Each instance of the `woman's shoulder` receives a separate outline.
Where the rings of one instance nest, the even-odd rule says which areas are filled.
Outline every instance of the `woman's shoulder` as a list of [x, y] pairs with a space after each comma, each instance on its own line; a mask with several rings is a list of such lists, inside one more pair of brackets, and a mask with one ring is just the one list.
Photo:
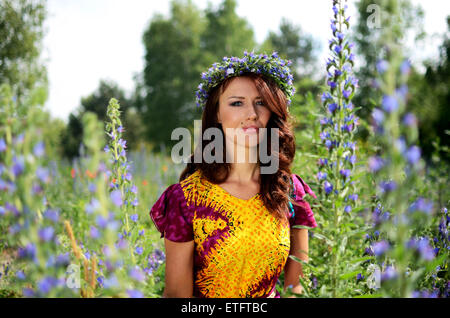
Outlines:
[[197, 170], [191, 174], [184, 179], [180, 181], [179, 185], [180, 183], [181, 188], [185, 189], [189, 187], [191, 188], [194, 187], [198, 187], [202, 182], [202, 174], [200, 170]]
[[297, 200], [302, 199], [307, 194], [311, 195], [312, 197], [317, 198], [317, 197], [313, 191], [310, 187], [298, 174], [294, 173], [291, 174], [291, 179], [293, 184], [294, 192], [295, 195]]
[[308, 194], [315, 198], [317, 198], [315, 194], [306, 182], [296, 173], [291, 174], [291, 178], [293, 185], [294, 199], [296, 203], [292, 208], [293, 212], [290, 216], [289, 222], [291, 226], [297, 225], [301, 225], [306, 226], [313, 228], [317, 227], [316, 221], [314, 217], [314, 214], [308, 202], [304, 200], [305, 195]]
[[180, 183], [169, 185], [163, 192], [152, 207], [149, 214], [154, 224], [163, 237], [176, 242], [185, 242], [193, 239], [192, 228], [192, 223], [193, 213], [191, 207], [188, 206], [183, 189]]
[[196, 170], [196, 171], [180, 182], [180, 186], [183, 192], [185, 198], [188, 205], [197, 204], [197, 199], [204, 197], [212, 188], [212, 184], [205, 178], [200, 170]]

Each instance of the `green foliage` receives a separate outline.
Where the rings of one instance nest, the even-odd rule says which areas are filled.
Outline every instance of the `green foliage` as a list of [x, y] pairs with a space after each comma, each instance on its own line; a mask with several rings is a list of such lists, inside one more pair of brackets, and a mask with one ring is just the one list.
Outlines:
[[255, 47], [254, 32], [246, 19], [238, 16], [236, 13], [237, 0], [224, 0], [217, 9], [213, 8], [210, 1], [205, 12], [206, 22], [207, 26], [201, 36], [201, 45], [206, 63], [211, 64], [224, 56], [241, 56], [246, 48], [249, 52]]
[[[111, 98], [117, 98], [122, 105], [123, 119], [124, 123], [128, 128], [124, 134], [129, 143], [128, 145], [130, 149], [137, 147], [138, 143], [142, 138], [143, 130], [143, 125], [139, 117], [136, 113], [136, 109], [132, 105], [134, 104], [133, 100], [126, 97], [125, 93], [116, 83], [109, 81], [101, 80], [97, 89], [91, 94], [86, 97], [82, 98], [80, 107], [75, 112], [70, 114], [66, 130], [62, 132], [61, 136], [63, 148], [63, 153], [66, 158], [71, 159], [80, 156], [80, 147], [82, 144], [83, 129], [82, 118], [85, 113], [90, 112], [96, 115], [97, 119], [102, 122], [106, 122], [106, 106]], [[104, 137], [106, 142], [106, 135]]]
[[[383, 16], [397, 19], [391, 23], [391, 31], [396, 39], [405, 47], [407, 39], [412, 35], [416, 42], [424, 37], [423, 24], [422, 20], [424, 14], [420, 6], [416, 7], [412, 5], [410, 0], [399, 0], [398, 10], [396, 6], [397, 0], [360, 0], [356, 4], [358, 15], [355, 25], [353, 35], [357, 50], [358, 62], [356, 75], [359, 80], [359, 88], [354, 100], [355, 105], [362, 107], [358, 115], [365, 120], [369, 120], [369, 116], [376, 102], [380, 97], [373, 85], [372, 81], [376, 75], [376, 65], [377, 61], [383, 58], [382, 53], [382, 48], [385, 40], [382, 36], [382, 31], [387, 27], [386, 23], [387, 19], [382, 20]], [[360, 135], [366, 138], [368, 133], [366, 130], [361, 130]]]
[[47, 89], [47, 74], [45, 68], [40, 60], [41, 48], [41, 42], [43, 35], [43, 25], [46, 15], [46, 2], [41, 0], [37, 1], [25, 0], [1, 0], [0, 5], [0, 84], [6, 84], [10, 85], [13, 91], [13, 95], [20, 100], [25, 96], [29, 94], [31, 90], [37, 86], [41, 87], [44, 91], [44, 96]]
[[205, 21], [202, 17], [201, 12], [189, 1], [174, 1], [171, 3], [170, 18], [165, 18], [160, 15], [154, 16], [148, 28], [144, 34], [143, 39], [146, 52], [145, 59], [145, 67], [143, 73], [143, 102], [138, 110], [142, 117], [142, 121], [146, 123], [145, 130], [146, 139], [154, 144], [156, 150], [165, 142], [169, 146], [175, 144], [171, 141], [171, 131], [177, 127], [189, 127], [193, 125], [193, 120], [200, 117], [200, 111], [195, 109], [194, 94], [202, 67], [202, 55], [200, 37], [205, 27]]
[[[425, 63], [426, 69], [425, 74], [413, 72], [408, 83], [411, 88], [411, 95], [410, 102], [411, 108], [418, 118], [419, 122], [419, 133], [421, 146], [428, 159], [430, 159], [434, 149], [432, 142], [439, 139], [443, 146], [450, 147], [449, 131], [450, 123], [450, 111], [449, 107], [450, 95], [450, 15], [447, 18], [447, 29], [443, 36], [443, 41], [439, 48], [440, 58], [435, 62], [429, 61]], [[445, 157], [447, 161], [450, 161], [450, 157], [446, 156], [446, 152], [441, 152], [440, 155]]]
[[267, 52], [277, 51], [280, 56], [292, 61], [292, 67], [294, 78], [295, 80], [302, 79], [308, 79], [317, 72], [317, 54], [321, 44], [315, 40], [312, 36], [304, 32], [299, 25], [295, 25], [284, 17], [279, 25], [279, 33], [270, 31], [266, 39], [261, 46], [260, 49]]

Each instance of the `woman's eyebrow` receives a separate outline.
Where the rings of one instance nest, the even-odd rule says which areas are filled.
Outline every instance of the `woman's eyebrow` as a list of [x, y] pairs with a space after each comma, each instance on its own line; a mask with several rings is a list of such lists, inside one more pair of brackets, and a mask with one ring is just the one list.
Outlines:
[[[241, 99], [245, 99], [245, 97], [239, 96], [232, 96], [227, 99], [230, 99], [234, 98]], [[256, 96], [255, 99], [262, 98], [261, 96]]]

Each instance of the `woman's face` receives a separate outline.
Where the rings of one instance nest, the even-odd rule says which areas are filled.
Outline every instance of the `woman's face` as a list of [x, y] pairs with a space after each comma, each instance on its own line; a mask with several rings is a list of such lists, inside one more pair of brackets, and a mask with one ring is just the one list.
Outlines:
[[[255, 147], [259, 141], [259, 128], [266, 128], [271, 115], [271, 111], [264, 103], [254, 83], [250, 78], [244, 77], [236, 77], [230, 83], [219, 99], [218, 122], [221, 123], [226, 139], [233, 144], [237, 144], [246, 147]], [[236, 134], [237, 138], [233, 138]]]

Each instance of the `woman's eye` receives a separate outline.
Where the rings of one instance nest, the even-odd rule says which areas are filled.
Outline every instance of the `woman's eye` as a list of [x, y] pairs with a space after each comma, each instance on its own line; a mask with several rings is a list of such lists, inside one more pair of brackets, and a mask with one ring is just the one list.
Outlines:
[[[242, 102], [241, 101], [237, 101], [230, 104], [232, 106], [241, 106], [242, 104]], [[262, 101], [257, 101], [256, 103], [262, 106], [265, 106], [264, 101], [260, 100]], [[241, 104], [236, 104], [239, 103]]]

